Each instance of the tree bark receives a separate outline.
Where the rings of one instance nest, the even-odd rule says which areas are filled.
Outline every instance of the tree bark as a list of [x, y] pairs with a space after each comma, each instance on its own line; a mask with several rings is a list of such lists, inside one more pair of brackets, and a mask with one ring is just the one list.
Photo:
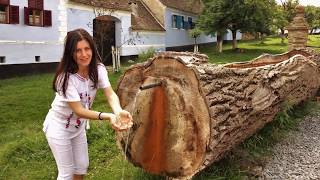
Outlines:
[[284, 44], [285, 38], [285, 31], [282, 27], [280, 30], [281, 30], [281, 35], [280, 33], [281, 40], [281, 44]]
[[233, 50], [237, 49], [237, 35], [236, 37], [237, 33], [237, 30], [232, 30], [232, 49], [235, 49]]
[[219, 159], [227, 152], [263, 127], [266, 123], [270, 122], [281, 109], [281, 105], [289, 103], [292, 105], [297, 104], [315, 95], [320, 85], [319, 67], [320, 56], [311, 50], [294, 50], [287, 53], [275, 56], [271, 55], [263, 55], [250, 62], [221, 65], [209, 64], [205, 55], [186, 53], [166, 52], [158, 55], [146, 63], [136, 65], [128, 69], [120, 79], [117, 90], [120, 101], [123, 107], [133, 114], [134, 124], [130, 130], [117, 133], [117, 142], [131, 163], [151, 173], [177, 178], [190, 178], [195, 174]]
[[221, 33], [217, 33], [217, 45], [216, 43], [217, 47], [217, 51], [220, 53], [222, 53], [223, 49], [223, 35]]
[[314, 30], [315, 30], [315, 28], [311, 28], [310, 31], [309, 35], [312, 35]]

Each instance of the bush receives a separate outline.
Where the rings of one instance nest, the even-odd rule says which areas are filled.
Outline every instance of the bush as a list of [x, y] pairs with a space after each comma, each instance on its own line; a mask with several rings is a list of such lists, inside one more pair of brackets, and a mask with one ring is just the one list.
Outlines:
[[145, 51], [141, 52], [138, 56], [137, 62], [143, 62], [154, 56], [156, 52], [155, 48], [151, 47], [152, 48], [149, 48]]

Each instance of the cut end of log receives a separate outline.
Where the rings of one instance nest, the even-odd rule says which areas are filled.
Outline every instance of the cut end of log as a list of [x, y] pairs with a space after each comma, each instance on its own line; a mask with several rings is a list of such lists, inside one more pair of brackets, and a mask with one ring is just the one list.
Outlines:
[[[141, 167], [147, 171], [156, 174], [169, 175], [172, 177], [184, 177], [192, 174], [199, 168], [205, 157], [206, 148], [209, 141], [209, 131], [210, 125], [208, 121], [209, 115], [205, 101], [199, 92], [199, 87], [197, 78], [193, 70], [188, 69], [184, 64], [186, 60], [190, 62], [194, 58], [184, 59], [175, 59], [171, 57], [161, 55], [151, 61], [153, 62], [144, 68], [138, 67], [126, 72], [118, 88], [118, 92], [121, 103], [132, 113], [134, 121], [134, 130], [130, 136], [128, 151], [128, 155], [133, 163]], [[126, 140], [123, 137], [122, 141]]]

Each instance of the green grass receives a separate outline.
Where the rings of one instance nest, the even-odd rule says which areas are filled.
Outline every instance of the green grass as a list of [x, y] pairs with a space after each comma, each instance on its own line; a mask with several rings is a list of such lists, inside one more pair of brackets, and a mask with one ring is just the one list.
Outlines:
[[260, 40], [246, 41], [242, 41], [238, 42], [238, 48], [242, 49], [245, 52], [241, 53], [233, 51], [231, 43], [228, 43], [223, 46], [223, 53], [220, 53], [216, 51], [214, 46], [202, 48], [199, 50], [203, 53], [207, 54], [209, 57], [209, 62], [211, 63], [220, 64], [236, 62], [239, 62], [251, 60], [259, 56], [264, 53], [277, 54], [283, 53], [287, 51], [288, 47], [287, 46], [287, 42], [286, 40], [284, 44], [281, 44], [281, 39], [279, 38], [271, 38], [271, 37], [265, 39], [263, 44], [261, 44]]
[[308, 46], [309, 46], [315, 49], [320, 52], [320, 35], [311, 35], [313, 36], [309, 36], [308, 41]]
[[[54, 96], [51, 86], [53, 74], [36, 75], [0, 80], [0, 131], [0, 179], [55, 179], [57, 174], [56, 166], [42, 130], [42, 124], [50, 106]], [[121, 179], [123, 174], [123, 179], [164, 179], [164, 177], [151, 175], [136, 167], [126, 161], [120, 152], [115, 142], [115, 134], [108, 123], [98, 122], [92, 121], [88, 136], [90, 163], [87, 179]], [[303, 115], [310, 111], [315, 111], [316, 104], [312, 103], [292, 110], [292, 107], [283, 108], [286, 110], [279, 114], [274, 122], [268, 125], [262, 130], [251, 138], [247, 140], [237, 148], [248, 154], [246, 157], [254, 161], [268, 154], [274, 144], [279, 141], [288, 130], [294, 128]], [[224, 53], [220, 54], [215, 51], [213, 46], [200, 49], [202, 53], [208, 54], [211, 63], [226, 63], [238, 61], [246, 61], [255, 58], [263, 53], [269, 53], [276, 54], [285, 52], [287, 49], [287, 45], [282, 45], [279, 38], [266, 38], [265, 43], [260, 45], [260, 41], [253, 41], [239, 42], [239, 48], [244, 49], [244, 53], [238, 53], [231, 50], [231, 44], [224, 45]], [[232, 152], [221, 161], [201, 172], [193, 179], [241, 179], [247, 176], [247, 172], [241, 166], [241, 157]], [[101, 92], [98, 92], [93, 109], [103, 111], [110, 110]], [[110, 73], [109, 77], [112, 85], [114, 88], [121, 73]], [[320, 46], [319, 40], [319, 36], [312, 36], [309, 44], [313, 46]]]

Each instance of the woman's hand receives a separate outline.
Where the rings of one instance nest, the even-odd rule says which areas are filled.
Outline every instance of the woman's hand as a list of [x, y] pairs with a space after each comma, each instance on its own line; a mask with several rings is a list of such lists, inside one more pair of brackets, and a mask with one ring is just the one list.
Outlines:
[[118, 112], [116, 116], [116, 119], [111, 119], [111, 123], [112, 123], [114, 129], [117, 130], [125, 130], [131, 128], [133, 124], [132, 116], [131, 115], [128, 111], [122, 110]]

